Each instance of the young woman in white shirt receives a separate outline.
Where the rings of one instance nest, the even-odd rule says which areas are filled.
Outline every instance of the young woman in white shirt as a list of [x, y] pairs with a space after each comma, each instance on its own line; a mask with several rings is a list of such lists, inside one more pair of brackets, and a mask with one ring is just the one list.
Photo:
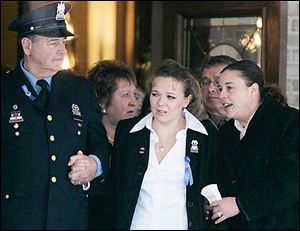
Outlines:
[[117, 229], [124, 229], [141, 230], [146, 229], [159, 230], [172, 230], [205, 229], [207, 225], [203, 214], [203, 198], [200, 194], [201, 188], [210, 183], [210, 179], [213, 175], [217, 142], [216, 130], [209, 124], [203, 124], [196, 117], [202, 110], [199, 85], [196, 79], [190, 74], [189, 70], [173, 60], [167, 59], [152, 73], [150, 99], [151, 113], [140, 120], [135, 118], [119, 122], [116, 130], [114, 148], [112, 159], [112, 176], [115, 188], [115, 224]]

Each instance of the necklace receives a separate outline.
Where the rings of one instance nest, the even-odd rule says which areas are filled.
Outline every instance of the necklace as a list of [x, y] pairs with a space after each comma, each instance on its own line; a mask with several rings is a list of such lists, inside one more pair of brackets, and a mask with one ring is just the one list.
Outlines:
[[162, 152], [164, 152], [166, 149], [166, 147], [162, 145], [163, 146], [159, 146], [159, 150]]

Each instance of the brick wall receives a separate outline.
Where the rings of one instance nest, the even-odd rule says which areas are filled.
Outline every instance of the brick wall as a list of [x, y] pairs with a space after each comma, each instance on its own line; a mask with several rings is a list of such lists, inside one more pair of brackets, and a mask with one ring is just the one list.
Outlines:
[[289, 105], [294, 107], [299, 108], [299, 1], [295, 2], [289, 1], [288, 4], [288, 26], [287, 30], [288, 36], [287, 43], [287, 82], [286, 86], [287, 86], [286, 92], [288, 103]]

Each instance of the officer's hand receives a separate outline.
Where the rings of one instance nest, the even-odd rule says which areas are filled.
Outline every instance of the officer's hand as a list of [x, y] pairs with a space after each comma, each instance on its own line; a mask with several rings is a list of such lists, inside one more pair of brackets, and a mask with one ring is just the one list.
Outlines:
[[78, 151], [76, 155], [72, 156], [71, 156], [69, 161], [68, 166], [71, 166], [71, 170], [69, 173], [69, 178], [72, 184], [77, 185], [85, 184], [89, 182], [96, 176], [97, 164], [95, 160], [91, 157], [86, 155], [84, 155], [82, 151]]

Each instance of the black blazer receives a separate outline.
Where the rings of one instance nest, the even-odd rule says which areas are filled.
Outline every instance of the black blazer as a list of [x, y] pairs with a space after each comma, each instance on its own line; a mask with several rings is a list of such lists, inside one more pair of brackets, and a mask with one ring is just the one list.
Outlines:
[[[145, 127], [138, 132], [128, 133], [138, 121], [135, 117], [134, 119], [125, 120], [119, 122], [116, 130], [113, 155], [112, 158], [112, 168], [113, 180], [115, 188], [116, 202], [116, 220], [115, 224], [117, 229], [129, 229], [130, 227], [144, 175], [148, 165], [149, 153], [150, 131]], [[208, 136], [198, 132], [188, 129], [187, 133], [186, 148], [186, 155], [190, 157], [190, 163], [192, 171], [194, 183], [192, 186], [187, 186], [187, 199], [186, 203], [188, 216], [188, 225], [189, 229], [204, 229], [206, 226], [203, 213], [203, 198], [200, 194], [202, 188], [210, 183], [210, 173], [214, 168], [216, 149], [217, 151], [217, 132], [211, 125], [207, 125], [206, 128], [209, 135]], [[191, 144], [192, 140], [198, 140], [199, 153], [194, 153], [190, 152]]]
[[293, 108], [281, 106], [271, 98], [267, 96], [254, 115], [248, 126], [246, 133], [241, 141], [239, 137], [239, 131], [235, 128], [233, 119], [220, 128], [221, 144], [221, 153], [219, 169], [221, 170], [219, 179], [224, 178], [220, 183], [222, 185], [221, 194], [229, 196], [237, 196], [237, 202], [241, 213], [237, 216], [231, 219], [235, 229], [299, 229], [299, 111]]
[[37, 95], [19, 66], [13, 72], [1, 77], [1, 229], [87, 229], [87, 192], [83, 191], [82, 186], [73, 186], [68, 177], [69, 167], [67, 166], [70, 156], [76, 154], [78, 150], [82, 150], [85, 154], [95, 154], [101, 161], [105, 175], [108, 171], [108, 157], [111, 147], [106, 137], [104, 128], [100, 119], [100, 111], [96, 101], [95, 94], [89, 82], [83, 78], [67, 72], [60, 72], [53, 76], [52, 85], [48, 106], [47, 113], [40, 111], [29, 97], [25, 95], [21, 87], [25, 85], [32, 95]]

